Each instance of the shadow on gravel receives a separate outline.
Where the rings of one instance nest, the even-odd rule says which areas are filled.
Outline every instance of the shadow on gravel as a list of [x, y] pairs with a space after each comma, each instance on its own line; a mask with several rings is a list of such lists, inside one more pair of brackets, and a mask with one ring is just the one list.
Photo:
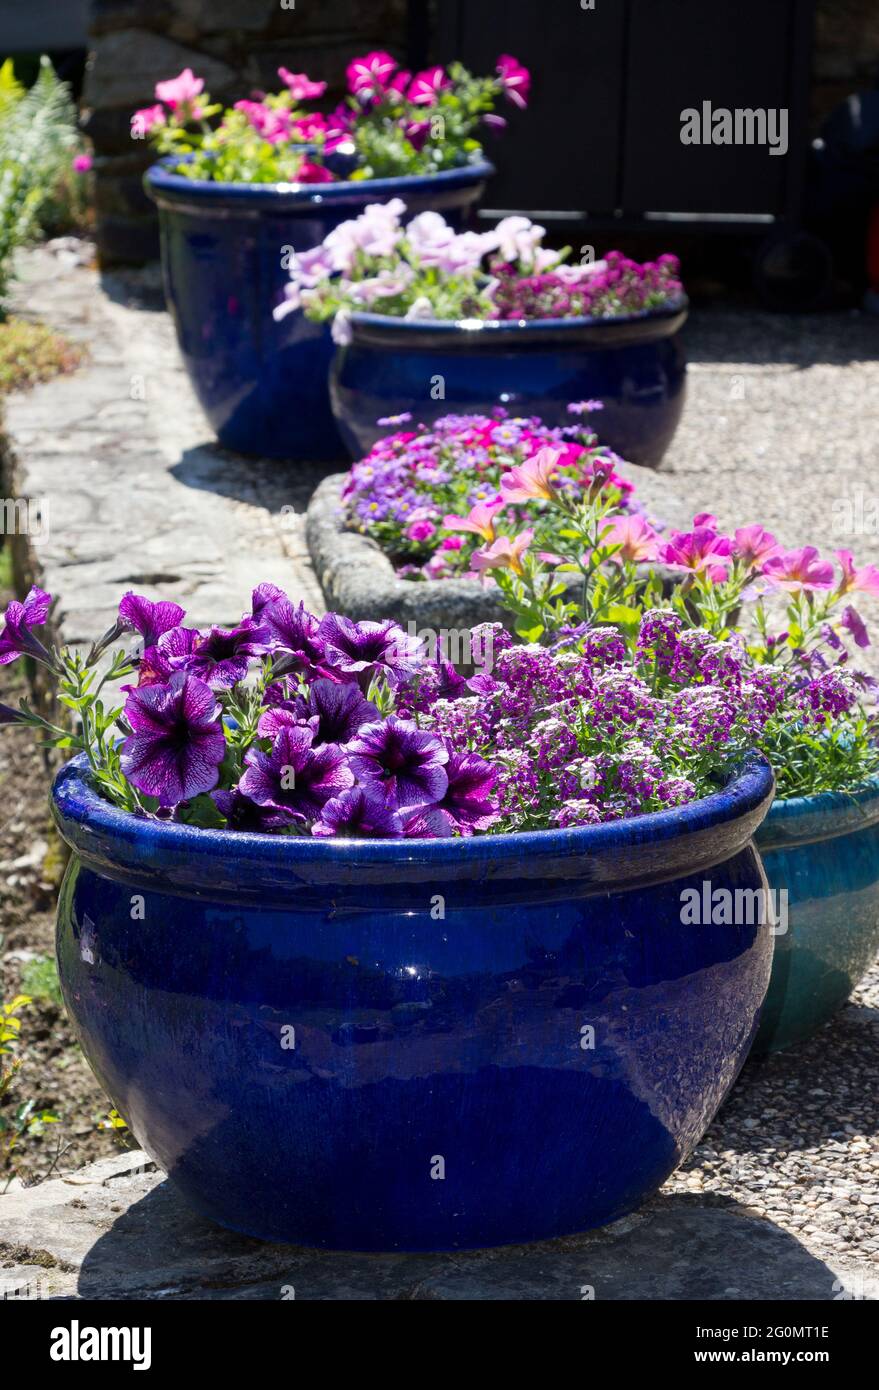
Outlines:
[[804, 314], [777, 314], [750, 308], [708, 307], [696, 306], [683, 330], [687, 358], [692, 363], [739, 363], [801, 370], [817, 364], [841, 366], [860, 361], [874, 361], [876, 357], [877, 327], [875, 317], [851, 311]]
[[196, 446], [185, 451], [169, 471], [182, 485], [198, 490], [205, 491], [279, 511], [285, 507], [296, 513], [304, 512], [314, 490], [324, 477], [348, 467], [347, 463], [321, 464], [275, 461], [233, 453], [216, 445]]
[[837, 1298], [841, 1287], [837, 1274], [789, 1235], [735, 1203], [686, 1195], [656, 1197], [640, 1212], [601, 1231], [533, 1245], [435, 1255], [377, 1255], [318, 1251], [263, 1243], [220, 1229], [192, 1212], [167, 1179], [131, 1205], [95, 1243], [82, 1263], [77, 1290], [79, 1297], [96, 1299], [251, 1300], [308, 1300], [579, 1301], [590, 1296], [605, 1300], [824, 1300]]

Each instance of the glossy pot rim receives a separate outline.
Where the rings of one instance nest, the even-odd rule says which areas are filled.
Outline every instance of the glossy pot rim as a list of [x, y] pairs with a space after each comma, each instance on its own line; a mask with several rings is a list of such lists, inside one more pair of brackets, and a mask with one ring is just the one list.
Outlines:
[[204, 829], [138, 818], [103, 800], [90, 782], [85, 755], [76, 757], [59, 771], [51, 792], [52, 815], [64, 840], [87, 865], [120, 880], [160, 880], [163, 886], [199, 896], [229, 889], [246, 894], [308, 885], [345, 884], [356, 887], [370, 883], [553, 878], [583, 880], [598, 893], [612, 884], [625, 887], [665, 881], [728, 858], [748, 844], [767, 811], [774, 793], [774, 775], [765, 757], [752, 751], [740, 761], [723, 788], [696, 803], [623, 821], [570, 829], [438, 840], [309, 839]]
[[617, 346], [661, 340], [673, 336], [686, 322], [689, 312], [689, 298], [684, 294], [667, 306], [638, 313], [600, 319], [580, 317], [525, 320], [408, 320], [393, 316], [354, 310], [348, 317], [354, 344], [378, 347], [403, 347], [407, 350], [458, 350], [470, 352], [529, 351], [533, 346], [548, 343], [564, 346], [582, 343], [600, 346]]
[[344, 180], [320, 184], [265, 183], [231, 183], [193, 179], [171, 172], [168, 164], [181, 162], [178, 157], [166, 156], [147, 169], [144, 175], [144, 186], [149, 196], [161, 207], [174, 208], [197, 202], [203, 209], [250, 211], [268, 209], [278, 212], [302, 211], [309, 214], [326, 207], [359, 206], [371, 200], [381, 201], [390, 197], [431, 192], [441, 195], [483, 183], [495, 174], [495, 166], [484, 159], [453, 169], [424, 174], [360, 181]]
[[817, 793], [807, 796], [776, 799], [755, 837], [760, 850], [778, 849], [818, 842], [863, 830], [879, 822], [879, 773], [855, 790]]

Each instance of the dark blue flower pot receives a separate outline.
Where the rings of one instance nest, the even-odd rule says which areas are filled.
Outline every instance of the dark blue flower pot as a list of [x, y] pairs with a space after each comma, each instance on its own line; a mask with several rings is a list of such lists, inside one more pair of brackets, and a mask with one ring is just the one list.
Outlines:
[[163, 161], [147, 170], [144, 186], [159, 208], [165, 292], [185, 364], [202, 406], [221, 443], [231, 449], [275, 459], [339, 459], [345, 452], [334, 424], [327, 391], [327, 375], [333, 349], [328, 327], [308, 322], [300, 312], [275, 323], [271, 312], [281, 301], [290, 274], [282, 263], [285, 247], [301, 251], [315, 247], [339, 222], [358, 216], [368, 204], [403, 197], [411, 215], [427, 209], [441, 210], [452, 223], [478, 198], [494, 167], [484, 162], [428, 176], [316, 185], [237, 185], [190, 179], [170, 172]]
[[787, 930], [776, 936], [772, 976], [754, 1049], [761, 1052], [777, 1050], [809, 1038], [841, 1008], [879, 953], [879, 778], [865, 790], [853, 794], [833, 793], [776, 801], [756, 837], [771, 889], [787, 893]]
[[657, 468], [678, 426], [685, 399], [686, 362], [679, 332], [689, 313], [685, 298], [677, 306], [637, 317], [602, 320], [571, 319], [522, 322], [412, 322], [376, 314], [356, 313], [351, 316], [352, 342], [338, 350], [332, 364], [330, 394], [339, 429], [353, 459], [364, 456], [384, 431], [376, 420], [410, 411], [416, 421], [428, 423], [447, 413], [487, 413], [500, 404], [516, 415], [538, 415], [549, 426], [574, 424], [567, 405], [586, 399], [600, 399], [605, 407], [590, 420], [602, 442], [630, 461]]
[[771, 800], [773, 780], [766, 762], [750, 758], [725, 789], [692, 806], [632, 821], [567, 831], [443, 841], [315, 841], [202, 830], [133, 818], [97, 798], [78, 759], [61, 771], [52, 793], [56, 822], [73, 851], [59, 905], [57, 948], [64, 997], [86, 1057], [139, 1141], [204, 1215], [251, 1236], [316, 1246], [373, 1250], [444, 1250], [554, 1237], [607, 1223], [637, 1207], [692, 1150], [729, 1089], [748, 1051], [769, 976], [772, 942], [768, 926], [682, 926], [681, 891], [690, 885], [764, 890], [766, 881], [751, 839]]

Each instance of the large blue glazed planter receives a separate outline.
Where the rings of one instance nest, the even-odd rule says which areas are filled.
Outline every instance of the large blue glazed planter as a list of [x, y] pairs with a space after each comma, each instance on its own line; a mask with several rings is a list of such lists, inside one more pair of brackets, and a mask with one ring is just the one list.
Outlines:
[[140, 1142], [200, 1212], [220, 1224], [255, 1237], [321, 1247], [372, 1250], [446, 1250], [554, 1237], [607, 1223], [637, 1207], [691, 1151], [731, 1086], [748, 1052], [769, 976], [772, 943], [769, 926], [682, 926], [681, 892], [704, 884], [765, 894], [765, 879], [752, 837], [772, 798], [773, 778], [765, 762], [751, 757], [723, 790], [691, 806], [617, 824], [547, 833], [437, 841], [323, 841], [210, 831], [135, 818], [98, 799], [79, 759], [61, 771], [53, 791], [54, 818], [73, 852], [60, 900], [56, 945], [64, 997], [85, 1056]]
[[339, 348], [332, 364], [330, 394], [339, 429], [353, 459], [364, 456], [383, 432], [376, 420], [406, 411], [427, 424], [447, 413], [488, 413], [500, 404], [516, 415], [539, 415], [548, 426], [573, 424], [567, 405], [587, 399], [602, 400], [604, 409], [590, 420], [601, 441], [631, 462], [657, 468], [678, 427], [685, 400], [686, 364], [680, 333], [689, 311], [684, 297], [676, 305], [642, 315], [602, 320], [570, 319], [519, 321], [409, 321], [372, 313], [351, 314], [351, 343]]
[[808, 1039], [841, 1008], [879, 953], [879, 778], [855, 794], [831, 793], [776, 801], [756, 837], [772, 891], [786, 893], [786, 930], [776, 936], [772, 977], [754, 1050], [771, 1052]]
[[327, 376], [334, 349], [328, 328], [294, 313], [275, 323], [271, 312], [281, 302], [290, 272], [283, 265], [285, 247], [301, 251], [317, 246], [340, 222], [358, 216], [367, 205], [403, 197], [410, 215], [436, 208], [454, 223], [479, 197], [494, 166], [481, 162], [427, 176], [314, 185], [227, 184], [189, 178], [170, 172], [167, 159], [148, 169], [144, 186], [159, 208], [165, 298], [174, 320], [181, 353], [197, 396], [222, 445], [241, 452], [276, 459], [324, 460], [342, 457], [345, 452], [334, 423], [327, 392]]

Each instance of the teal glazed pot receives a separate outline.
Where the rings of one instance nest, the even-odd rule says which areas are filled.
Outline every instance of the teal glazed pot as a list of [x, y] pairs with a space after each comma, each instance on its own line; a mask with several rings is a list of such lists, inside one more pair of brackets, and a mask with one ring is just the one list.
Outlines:
[[722, 789], [703, 800], [639, 819], [539, 833], [436, 840], [326, 840], [206, 830], [129, 815], [99, 799], [79, 758], [56, 779], [52, 810], [72, 853], [59, 902], [57, 948], [63, 995], [84, 1054], [138, 1140], [203, 1216], [250, 1236], [323, 1248], [374, 1250], [451, 1250], [552, 1238], [606, 1224], [640, 1205], [692, 1151], [730, 1089], [750, 1048], [772, 965], [769, 926], [683, 923], [682, 894], [704, 883], [760, 895], [767, 885], [752, 838], [774, 795], [769, 764], [752, 756]]
[[772, 975], [754, 1051], [775, 1051], [809, 1038], [842, 1007], [879, 952], [879, 777], [864, 790], [853, 794], [833, 793], [776, 801], [756, 837], [771, 891], [787, 893], [787, 930], [776, 934]]

